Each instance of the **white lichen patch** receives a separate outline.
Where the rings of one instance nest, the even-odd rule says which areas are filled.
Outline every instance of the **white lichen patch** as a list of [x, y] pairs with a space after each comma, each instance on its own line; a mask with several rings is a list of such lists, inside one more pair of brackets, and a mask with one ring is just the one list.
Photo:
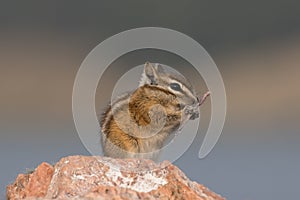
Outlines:
[[97, 176], [93, 174], [89, 175], [79, 174], [74, 174], [71, 176], [72, 180], [88, 180], [92, 177], [97, 177]]
[[150, 191], [158, 189], [158, 187], [167, 184], [167, 180], [166, 177], [167, 173], [163, 169], [153, 172], [155, 171], [150, 171], [138, 173], [134, 172], [136, 173], [131, 174], [127, 172], [121, 172], [120, 168], [110, 163], [106, 163], [106, 165], [109, 165], [109, 169], [105, 174], [108, 179], [112, 182], [111, 184], [115, 183], [116, 184], [120, 187], [126, 188], [137, 191], [138, 192], [150, 192]]
[[131, 189], [135, 190], [139, 192], [149, 192], [152, 190], [156, 190], [160, 186], [167, 184], [167, 181], [165, 175], [160, 176], [160, 177], [158, 176], [154, 173], [152, 172], [150, 172], [144, 175], [140, 176], [139, 176], [136, 182]]

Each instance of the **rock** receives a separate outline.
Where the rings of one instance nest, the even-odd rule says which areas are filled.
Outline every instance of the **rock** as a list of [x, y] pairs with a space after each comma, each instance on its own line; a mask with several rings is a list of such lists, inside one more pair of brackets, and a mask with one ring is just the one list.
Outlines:
[[84, 156], [72, 156], [61, 159], [54, 167], [44, 162], [37, 167], [33, 173], [29, 174], [19, 174], [15, 182], [7, 187], [7, 198], [12, 200], [19, 199], [117, 199], [170, 199], [218, 200], [225, 199], [214, 193], [202, 185], [191, 181], [177, 167], [166, 161], [159, 164], [154, 163], [153, 161], [140, 159], [116, 159], [104, 157]]
[[27, 197], [43, 197], [46, 195], [48, 187], [50, 184], [53, 174], [54, 170], [53, 166], [52, 166], [47, 163], [42, 163], [37, 167], [33, 173], [29, 174], [19, 174], [14, 184], [8, 186], [7, 189], [7, 198], [10, 199], [24, 199]]

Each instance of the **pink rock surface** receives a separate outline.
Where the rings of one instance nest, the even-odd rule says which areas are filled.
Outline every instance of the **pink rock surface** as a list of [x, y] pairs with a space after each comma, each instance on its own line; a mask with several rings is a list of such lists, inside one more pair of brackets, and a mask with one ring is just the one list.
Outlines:
[[15, 182], [7, 187], [7, 198], [12, 200], [19, 199], [117, 199], [181, 199], [218, 200], [225, 199], [200, 184], [189, 180], [182, 171], [167, 161], [157, 164], [150, 160], [138, 159], [116, 159], [104, 157], [84, 156], [69, 156], [71, 157], [62, 158], [54, 167], [46, 163], [42, 163], [32, 174], [19, 174]]

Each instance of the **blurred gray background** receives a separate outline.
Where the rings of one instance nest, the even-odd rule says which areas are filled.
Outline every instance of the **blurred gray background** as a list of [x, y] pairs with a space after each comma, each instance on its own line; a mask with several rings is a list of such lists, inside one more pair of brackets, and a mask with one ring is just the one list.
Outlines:
[[[295, 0], [280, 1], [276, 0], [260, 1], [137, 1], [5, 1], [1, 0], [0, 5], [0, 156], [1, 160], [0, 183], [0, 199], [5, 199], [5, 186], [13, 182], [17, 175], [35, 167], [43, 161], [55, 163], [62, 157], [76, 154], [89, 155], [79, 138], [74, 125], [72, 115], [72, 88], [76, 73], [86, 55], [97, 45], [108, 37], [128, 29], [147, 26], [165, 27], [185, 33], [202, 44], [215, 61], [223, 77], [227, 93], [228, 109], [224, 130], [219, 141], [209, 156], [202, 160], [198, 160], [198, 153], [209, 118], [210, 108], [209, 102], [202, 107], [202, 125], [196, 139], [188, 150], [175, 164], [183, 170], [189, 178], [205, 185], [214, 191], [232, 200], [273, 199], [297, 199], [299, 195], [300, 161], [300, 108], [299, 104], [300, 96], [300, 3]], [[163, 60], [162, 52], [145, 52], [125, 56], [111, 66], [111, 71], [106, 77], [114, 74], [116, 78], [131, 67], [150, 59], [156, 62], [162, 61], [169, 65], [178, 64], [176, 58]], [[100, 81], [97, 96], [99, 114], [111, 91], [102, 89], [104, 83]], [[187, 75], [192, 74], [186, 68], [180, 68]], [[202, 93], [205, 85], [196, 86]], [[193, 82], [198, 82], [194, 77]]]

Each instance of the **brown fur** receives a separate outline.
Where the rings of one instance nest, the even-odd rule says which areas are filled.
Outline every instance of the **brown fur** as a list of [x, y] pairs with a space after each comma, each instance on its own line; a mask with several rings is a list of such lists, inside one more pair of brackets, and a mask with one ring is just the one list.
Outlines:
[[[197, 116], [198, 112], [198, 104], [197, 99], [191, 87], [187, 87], [189, 84], [182, 79], [175, 79], [169, 74], [164, 72], [161, 66], [151, 64], [147, 62], [144, 67], [144, 70], [139, 87], [133, 92], [119, 97], [106, 111], [103, 116], [101, 121], [102, 135], [102, 144], [105, 156], [125, 158], [132, 157], [150, 158], [156, 160], [159, 152], [167, 138], [171, 134], [176, 130], [184, 125], [193, 115]], [[172, 89], [169, 85], [175, 82], [181, 88], [177, 90]]]
[[[151, 107], [155, 105], [160, 105], [164, 108], [166, 115], [166, 121], [165, 125], [160, 132], [155, 135], [148, 138], [141, 138], [142, 133], [139, 132], [140, 130], [136, 128], [136, 126], [131, 126], [131, 133], [126, 133], [120, 128], [113, 115], [109, 117], [108, 122], [104, 125], [104, 118], [101, 124], [103, 132], [106, 136], [106, 142], [108, 141], [120, 148], [126, 151], [134, 153], [149, 153], [156, 150], [159, 150], [163, 144], [164, 139], [166, 138], [171, 131], [168, 129], [174, 129], [179, 126], [181, 115], [180, 107], [177, 100], [175, 95], [168, 91], [153, 85], [146, 85], [139, 88], [130, 96], [129, 105], [129, 113], [131, 119], [135, 122], [137, 126], [142, 127], [149, 125], [151, 121], [149, 114]], [[115, 115], [124, 115], [125, 118], [128, 113], [121, 108], [119, 108], [115, 113]], [[152, 120], [159, 120], [163, 118], [162, 114], [155, 113]], [[109, 112], [111, 112], [111, 107], [109, 107], [104, 115], [108, 115]], [[150, 148], [146, 146], [152, 146], [156, 148]]]

